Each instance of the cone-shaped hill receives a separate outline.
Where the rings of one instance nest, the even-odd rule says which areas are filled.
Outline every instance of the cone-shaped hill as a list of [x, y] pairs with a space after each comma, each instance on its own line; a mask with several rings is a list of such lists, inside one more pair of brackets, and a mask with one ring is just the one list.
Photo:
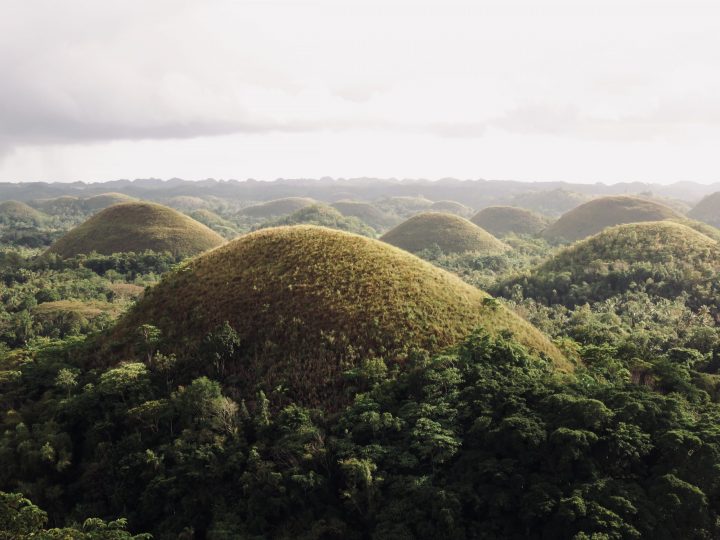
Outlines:
[[82, 205], [84, 209], [90, 212], [98, 211], [113, 205], [125, 202], [129, 202], [135, 200], [133, 197], [120, 193], [114, 192], [109, 192], [90, 197], [82, 201]]
[[670, 221], [659, 221], [620, 225], [609, 228], [598, 234], [566, 248], [524, 277], [514, 279], [501, 285], [495, 293], [509, 294], [517, 283], [523, 287], [526, 296], [548, 303], [559, 303], [571, 306], [605, 299], [617, 294], [640, 289], [657, 296], [673, 298], [687, 292], [691, 306], [698, 306], [714, 302], [716, 277], [720, 269], [720, 243], [685, 225]]
[[450, 213], [465, 217], [472, 215], [472, 209], [458, 202], [450, 200], [443, 200], [434, 202], [429, 208], [429, 211]]
[[509, 206], [491, 206], [481, 210], [471, 218], [472, 222], [494, 235], [500, 237], [513, 233], [534, 235], [539, 233], [548, 226], [549, 220], [544, 217], [529, 210], [521, 208]]
[[716, 227], [720, 227], [720, 192], [716, 192], [706, 196], [694, 207], [688, 212], [688, 217], [698, 220]]
[[342, 200], [332, 203], [331, 206], [347, 217], [356, 217], [376, 230], [381, 231], [395, 224], [398, 220], [382, 211], [372, 204], [367, 202]]
[[412, 253], [417, 253], [426, 249], [439, 248], [443, 253], [448, 254], [471, 252], [480, 252], [490, 254], [495, 254], [507, 251], [509, 247], [486, 231], [464, 218], [451, 214], [430, 212], [416, 215], [408, 219], [383, 235], [381, 240]]
[[314, 199], [301, 197], [288, 197], [269, 201], [264, 203], [246, 207], [240, 213], [248, 217], [265, 219], [288, 215], [300, 209], [318, 203]]
[[354, 233], [366, 236], [375, 237], [376, 233], [372, 228], [357, 218], [353, 217], [346, 217], [334, 208], [326, 205], [319, 204], [315, 204], [300, 209], [288, 216], [267, 222], [261, 226], [263, 228], [292, 225], [312, 225], [321, 226]]
[[627, 196], [611, 196], [591, 200], [562, 215], [560, 219], [543, 231], [543, 236], [550, 241], [559, 242], [571, 242], [582, 239], [597, 233], [608, 227], [622, 224], [673, 219], [682, 220], [682, 216], [670, 208], [658, 202]]
[[192, 353], [208, 334], [227, 322], [239, 334], [243, 351], [236, 364], [226, 367], [225, 381], [236, 381], [245, 395], [253, 395], [258, 386], [267, 390], [282, 386], [288, 389], [288, 395], [303, 402], [333, 407], [340, 402], [341, 373], [365, 358], [381, 357], [389, 364], [401, 363], [408, 352], [420, 349], [436, 352], [456, 343], [475, 328], [482, 327], [495, 334], [507, 331], [536, 354], [544, 354], [562, 369], [571, 369], [562, 355], [543, 334], [482, 291], [404, 251], [366, 237], [320, 227], [296, 226], [264, 229], [246, 235], [194, 259], [177, 271], [167, 275], [121, 320], [112, 337], [119, 351], [135, 338], [138, 325], [149, 323], [160, 328], [170, 349], [180, 355]]
[[85, 253], [96, 252], [107, 255], [119, 252], [141, 252], [147, 250], [162, 252], [166, 251], [178, 256], [191, 256], [218, 246], [225, 241], [222, 237], [204, 225], [170, 208], [158, 204], [143, 202], [130, 202], [113, 205], [101, 211], [70, 231], [51, 246], [47, 252], [67, 257]]
[[46, 215], [35, 209], [25, 203], [11, 200], [0, 203], [0, 223], [10, 225], [31, 225], [36, 226], [41, 224], [46, 221], [47, 217]]

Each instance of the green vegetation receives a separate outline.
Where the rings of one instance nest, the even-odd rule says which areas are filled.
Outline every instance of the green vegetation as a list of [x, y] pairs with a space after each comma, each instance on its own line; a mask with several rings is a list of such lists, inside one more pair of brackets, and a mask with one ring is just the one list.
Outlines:
[[122, 193], [110, 192], [90, 197], [81, 201], [81, 208], [89, 213], [93, 213], [99, 210], [101, 210], [113, 205], [135, 200], [131, 197]]
[[569, 307], [606, 298], [630, 290], [647, 292], [651, 295], [670, 298], [686, 294], [690, 305], [696, 308], [708, 304], [713, 305], [717, 294], [717, 278], [720, 271], [720, 247], [716, 241], [684, 225], [668, 221], [629, 224], [613, 227], [563, 250], [527, 275], [510, 280], [499, 287], [497, 291], [509, 296], [516, 287], [521, 287], [526, 296], [552, 304], [561, 304]]
[[560, 188], [552, 190], [535, 192], [535, 191], [520, 193], [512, 197], [510, 204], [515, 207], [525, 208], [539, 213], [543, 215], [551, 216], [555, 217], [565, 213], [588, 201], [591, 197], [587, 195]]
[[0, 204], [0, 224], [7, 226], [21, 227], [24, 226], [38, 226], [47, 220], [47, 216], [24, 203], [16, 201], [5, 201]]
[[114, 205], [96, 214], [85, 222], [68, 233], [51, 246], [47, 253], [69, 258], [79, 254], [95, 252], [106, 255], [123, 252], [140, 252], [148, 250], [159, 252], [167, 251], [176, 256], [190, 256], [218, 246], [224, 242], [223, 238], [204, 225], [172, 209], [160, 205], [143, 202], [134, 202]]
[[182, 211], [191, 211], [208, 207], [209, 205], [208, 201], [196, 196], [180, 195], [171, 198], [167, 200], [167, 205]]
[[267, 219], [282, 216], [288, 215], [304, 207], [316, 204], [315, 200], [309, 198], [299, 197], [289, 197], [287, 198], [277, 199], [260, 204], [244, 208], [241, 213], [245, 216], [253, 218]]
[[296, 225], [312, 225], [326, 227], [371, 237], [375, 237], [376, 233], [372, 228], [364, 223], [360, 219], [353, 217], [346, 217], [333, 207], [315, 204], [303, 208], [285, 217], [270, 221], [263, 224], [258, 228], [263, 228]]
[[212, 211], [204, 208], [193, 211], [189, 214], [191, 218], [205, 225], [227, 239], [235, 238], [239, 234], [235, 224]]
[[469, 220], [497, 237], [503, 237], [509, 234], [524, 235], [535, 235], [539, 233], [548, 226], [549, 220], [543, 216], [522, 208], [506, 206], [493, 206], [482, 209]]
[[394, 228], [381, 237], [381, 240], [412, 253], [435, 248], [446, 254], [473, 252], [480, 252], [486, 254], [498, 254], [511, 248], [468, 220], [451, 214], [437, 213], [423, 213], [412, 217]]
[[720, 227], [720, 192], [716, 192], [706, 196], [687, 213], [688, 217], [692, 218], [716, 227]]
[[228, 322], [242, 344], [242, 353], [224, 368], [225, 377], [232, 378], [244, 393], [260, 387], [269, 394], [278, 387], [302, 403], [334, 407], [345, 401], [341, 373], [362, 358], [381, 358], [391, 366], [401, 365], [414, 350], [438, 351], [456, 342], [479, 325], [494, 333], [508, 331], [532, 350], [547, 355], [565, 369], [569, 366], [557, 349], [536, 330], [477, 289], [407, 253], [379, 241], [319, 227], [295, 226], [260, 230], [194, 259], [179, 271], [164, 277], [160, 284], [152, 288], [119, 325], [112, 340], [132, 345], [138, 327], [148, 323], [159, 328], [170, 352], [180, 355], [195, 353], [206, 335]]
[[582, 239], [597, 233], [608, 227], [621, 224], [665, 220], [683, 220], [682, 216], [670, 208], [659, 203], [638, 198], [623, 196], [597, 198], [580, 206], [563, 215], [560, 219], [551, 225], [542, 233], [546, 239], [556, 242], [571, 242]]
[[354, 217], [359, 219], [377, 231], [383, 231], [397, 223], [399, 218], [381, 211], [371, 203], [355, 201], [342, 200], [333, 203], [331, 206], [347, 217]]
[[394, 214], [401, 217], [408, 217], [419, 212], [428, 210], [434, 202], [422, 196], [395, 196], [376, 201], [376, 206], [387, 213]]

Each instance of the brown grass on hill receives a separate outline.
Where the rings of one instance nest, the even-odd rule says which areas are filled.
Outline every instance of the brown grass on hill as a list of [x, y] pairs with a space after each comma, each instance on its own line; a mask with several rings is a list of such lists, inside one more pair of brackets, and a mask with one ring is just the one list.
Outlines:
[[543, 231], [543, 236], [549, 240], [557, 242], [571, 242], [582, 239], [597, 233], [608, 227], [622, 224], [651, 221], [668, 220], [683, 220], [682, 216], [670, 208], [657, 202], [626, 196], [614, 196], [594, 199], [577, 207], [563, 215], [560, 219]]
[[548, 226], [549, 219], [526, 209], [509, 206], [491, 206], [481, 210], [470, 219], [473, 223], [486, 230], [495, 236], [502, 237], [512, 233], [517, 234], [528, 234], [533, 235], [539, 233]]
[[268, 391], [281, 385], [288, 389], [288, 395], [304, 403], [334, 407], [343, 401], [342, 372], [366, 358], [381, 357], [389, 364], [402, 364], [407, 354], [420, 348], [434, 353], [458, 342], [475, 328], [482, 327], [494, 334], [507, 331], [536, 354], [546, 355], [562, 369], [571, 369], [569, 363], [551, 342], [535, 328], [476, 288], [404, 251], [370, 238], [310, 225], [265, 229], [243, 236], [184, 265], [181, 269], [164, 277], [120, 322], [113, 336], [117, 347], [126, 350], [140, 324], [149, 323], [160, 327], [171, 350], [181, 354], [196, 350], [203, 338], [226, 321], [240, 334], [245, 351], [245, 360], [230, 368], [231, 378], [250, 397], [258, 386]]
[[430, 212], [416, 215], [403, 222], [382, 236], [381, 240], [410, 252], [415, 253], [437, 246], [443, 253], [448, 254], [470, 252], [480, 252], [490, 254], [497, 254], [510, 249], [510, 247], [470, 221], [459, 216], [452, 214]]
[[130, 202], [111, 206], [103, 210], [70, 231], [51, 246], [46, 253], [58, 254], [64, 257], [71, 257], [79, 254], [95, 252], [107, 255], [120, 252], [141, 252], [149, 249], [158, 252], [169, 252], [178, 256], [191, 256], [221, 245], [225, 241], [222, 237], [204, 225], [170, 208], [148, 202]]

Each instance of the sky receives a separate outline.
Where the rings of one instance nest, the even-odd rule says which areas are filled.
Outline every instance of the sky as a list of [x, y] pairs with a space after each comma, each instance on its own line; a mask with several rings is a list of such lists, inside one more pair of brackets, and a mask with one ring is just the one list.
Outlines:
[[318, 177], [473, 178], [591, 182], [645, 181], [667, 183], [686, 179], [707, 183], [720, 179], [720, 2], [688, 0], [411, 0], [62, 0], [0, 0], [0, 181], [96, 181], [123, 178], [309, 178]]

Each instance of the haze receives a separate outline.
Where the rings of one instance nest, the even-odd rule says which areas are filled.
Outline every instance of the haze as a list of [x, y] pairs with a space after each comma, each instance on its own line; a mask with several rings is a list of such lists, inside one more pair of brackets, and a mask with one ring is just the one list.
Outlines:
[[4, 0], [0, 12], [0, 181], [90, 181], [142, 177], [222, 178], [333, 177], [500, 178], [586, 182], [649, 181], [667, 183], [681, 180], [718, 181], [717, 146], [720, 141], [719, 5], [709, 2], [667, 1], [538, 2], [522, 1], [223, 1], [193, 2]]

